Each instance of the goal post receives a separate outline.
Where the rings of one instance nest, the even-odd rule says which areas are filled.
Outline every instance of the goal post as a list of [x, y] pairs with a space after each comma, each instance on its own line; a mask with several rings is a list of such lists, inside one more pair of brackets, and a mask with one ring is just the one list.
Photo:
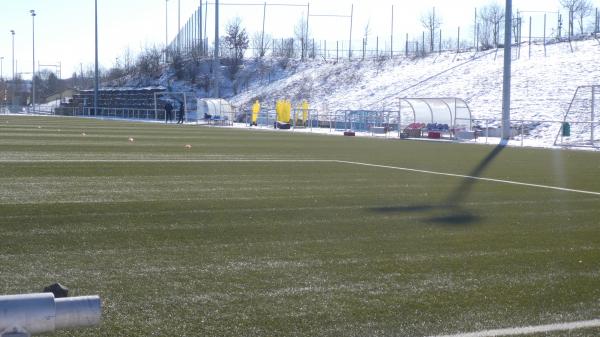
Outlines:
[[[166, 112], [163, 105], [158, 103], [160, 101], [175, 101], [179, 104], [183, 104], [185, 113], [184, 116], [186, 123], [188, 120], [188, 112], [193, 110], [196, 104], [196, 95], [192, 92], [188, 92], [179, 91], [175, 92], [154, 92], [154, 102], [155, 116], [156, 120], [164, 120], [167, 124], [167, 119]], [[174, 104], [174, 111], [178, 111], [179, 107]]]
[[591, 85], [589, 86], [580, 86], [576, 90], [565, 114], [561, 125], [555, 139], [554, 145], [567, 146], [592, 147], [596, 147], [600, 140], [599, 134], [597, 129], [600, 122], [598, 114], [600, 111], [600, 85]]

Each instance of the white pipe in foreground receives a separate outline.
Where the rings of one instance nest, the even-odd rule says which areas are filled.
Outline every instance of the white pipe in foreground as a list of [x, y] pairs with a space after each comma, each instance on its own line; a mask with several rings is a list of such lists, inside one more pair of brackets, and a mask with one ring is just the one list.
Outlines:
[[101, 304], [99, 296], [90, 296], [63, 298], [55, 299], [53, 293], [40, 293], [36, 294], [12, 295], [0, 296], [0, 337], [10, 334], [26, 336], [51, 332], [60, 329], [84, 327], [91, 327], [99, 324], [101, 319]]

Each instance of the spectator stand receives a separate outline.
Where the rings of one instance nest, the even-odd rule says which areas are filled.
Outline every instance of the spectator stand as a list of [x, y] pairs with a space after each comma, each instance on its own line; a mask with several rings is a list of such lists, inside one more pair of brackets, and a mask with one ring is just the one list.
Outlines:
[[463, 99], [452, 97], [447, 98], [400, 98], [400, 111], [399, 116], [405, 122], [410, 123], [401, 131], [401, 138], [416, 138], [427, 137], [433, 139], [474, 139], [476, 135], [472, 128], [472, 124], [471, 111], [467, 103]]
[[63, 115], [116, 118], [157, 119], [155, 111], [153, 98], [155, 93], [166, 91], [165, 87], [146, 87], [142, 88], [122, 87], [112, 87], [100, 88], [98, 91], [97, 110], [94, 109], [94, 90], [81, 90], [73, 94], [72, 100], [65, 102], [61, 102], [61, 106], [55, 110], [55, 113]]

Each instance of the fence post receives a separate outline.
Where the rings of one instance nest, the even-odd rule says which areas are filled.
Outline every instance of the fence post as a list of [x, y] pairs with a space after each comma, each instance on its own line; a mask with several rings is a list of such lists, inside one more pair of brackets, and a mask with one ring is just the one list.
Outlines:
[[441, 55], [442, 51], [442, 31], [440, 28], [439, 41], [439, 55]]
[[393, 59], [393, 44], [394, 26], [394, 7], [392, 4], [391, 13], [391, 30], [390, 49], [390, 58]]
[[478, 44], [477, 37], [478, 33], [477, 14], [477, 8], [475, 8], [474, 23], [474, 30], [473, 45], [476, 52], [478, 49]]
[[460, 53], [460, 26], [458, 27], [457, 42], [457, 53]]
[[524, 121], [521, 121], [521, 147], [523, 147], [524, 143]]
[[352, 37], [353, 19], [353, 3], [351, 6], [350, 24], [350, 30], [349, 47], [349, 60], [351, 60], [352, 54]]
[[532, 26], [532, 18], [530, 15], [529, 22], [529, 36], [528, 45], [529, 43], [528, 49], [529, 47], [528, 54], [528, 58], [531, 59], [531, 46], [532, 32], [531, 34]]
[[594, 145], [595, 119], [595, 92], [596, 86], [593, 86], [591, 87], [592, 91], [591, 118], [591, 123], [592, 121], [591, 128], [591, 143], [592, 147]]
[[547, 15], [545, 12], [544, 17], [544, 34], [543, 39], [544, 39], [543, 43], [544, 49], [544, 54], [545, 58], [547, 56], [546, 39], [547, 20]]
[[362, 59], [364, 62], [365, 57], [366, 47], [365, 39], [363, 37], [362, 42], [363, 47], [362, 50]]

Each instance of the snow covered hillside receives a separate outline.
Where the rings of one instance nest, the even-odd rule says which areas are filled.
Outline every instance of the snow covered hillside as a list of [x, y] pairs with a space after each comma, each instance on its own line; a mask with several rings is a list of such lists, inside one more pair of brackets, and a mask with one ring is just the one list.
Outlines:
[[[307, 99], [312, 107], [322, 110], [367, 109], [397, 108], [399, 97], [458, 97], [467, 100], [475, 119], [493, 119], [500, 120], [502, 103], [503, 49], [476, 53], [447, 53], [430, 55], [425, 58], [384, 60], [326, 62], [314, 61], [298, 64], [295, 71], [276, 75], [279, 79], [268, 83], [257, 81], [249, 85], [246, 91], [229, 99], [236, 105], [249, 106], [256, 97], [265, 102], [273, 102], [277, 99], [286, 98], [294, 100]], [[600, 84], [600, 42], [596, 40], [572, 42], [573, 51], [568, 43], [546, 45], [546, 57], [543, 44], [532, 44], [530, 57], [527, 43], [513, 50], [512, 81], [512, 119], [557, 121], [561, 120], [578, 86]], [[558, 131], [559, 123], [538, 125], [531, 136], [553, 140]]]

